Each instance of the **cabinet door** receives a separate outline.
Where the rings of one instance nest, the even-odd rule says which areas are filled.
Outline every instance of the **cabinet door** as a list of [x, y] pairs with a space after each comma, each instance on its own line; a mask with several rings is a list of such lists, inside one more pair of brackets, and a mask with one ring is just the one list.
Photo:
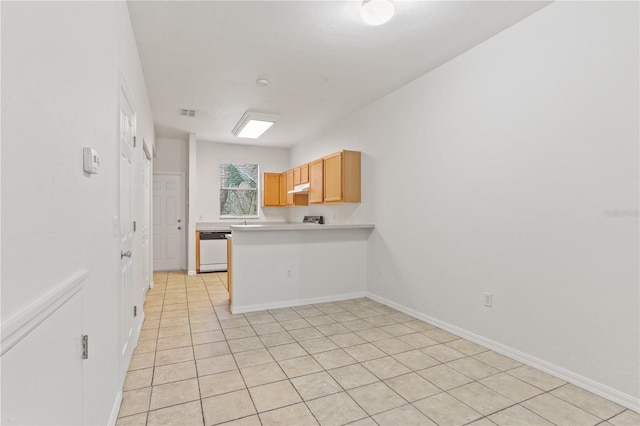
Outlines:
[[357, 203], [361, 202], [361, 153], [358, 151], [352, 151], [344, 150], [342, 153], [342, 202], [349, 203]]
[[286, 199], [287, 200], [286, 205], [290, 206], [294, 204], [294, 196], [293, 194], [289, 194], [288, 191], [290, 191], [294, 189], [294, 174], [293, 170], [290, 170], [286, 172], [286, 192], [287, 190]]
[[324, 202], [328, 203], [333, 202], [338, 202], [342, 201], [343, 180], [342, 159], [342, 153], [340, 152], [324, 158]]
[[293, 169], [293, 185], [299, 185], [301, 182], [301, 168], [299, 167], [297, 167]]
[[286, 172], [284, 173], [280, 173], [279, 176], [279, 204], [282, 208], [283, 207], [287, 205], [287, 200], [286, 179]]
[[305, 165], [300, 166], [300, 184], [309, 183], [309, 164], [305, 164]]
[[263, 173], [263, 207], [276, 207], [280, 206], [280, 173]]
[[196, 231], [196, 255], [195, 253], [196, 259], [196, 272], [199, 273], [200, 267], [200, 231]]
[[309, 182], [310, 186], [309, 191], [309, 202], [312, 204], [324, 203], [324, 194], [323, 167], [324, 167], [322, 158], [318, 160], [316, 160], [309, 164]]

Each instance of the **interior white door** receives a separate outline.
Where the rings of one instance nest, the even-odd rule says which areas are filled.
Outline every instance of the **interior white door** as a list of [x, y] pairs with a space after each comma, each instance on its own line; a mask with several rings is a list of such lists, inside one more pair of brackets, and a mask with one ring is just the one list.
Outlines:
[[121, 311], [120, 315], [121, 321], [120, 340], [121, 356], [121, 370], [124, 377], [128, 368], [135, 342], [133, 317], [132, 282], [134, 276], [133, 271], [134, 264], [132, 260], [134, 255], [133, 250], [133, 190], [134, 164], [133, 160], [135, 128], [135, 110], [123, 84], [120, 94], [120, 193], [119, 201], [120, 205], [119, 226], [120, 248], [120, 283]]
[[185, 228], [184, 217], [184, 194], [183, 177], [179, 174], [153, 174], [153, 254], [154, 258], [153, 267], [154, 271], [178, 270], [183, 269], [184, 243]]

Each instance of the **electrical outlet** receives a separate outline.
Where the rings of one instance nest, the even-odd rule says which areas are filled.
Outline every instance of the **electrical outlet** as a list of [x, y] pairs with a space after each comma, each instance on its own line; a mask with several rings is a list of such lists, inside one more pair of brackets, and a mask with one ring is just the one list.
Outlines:
[[291, 269], [287, 269], [286, 272], [286, 278], [292, 278], [292, 271]]
[[487, 307], [492, 307], [493, 301], [493, 296], [491, 293], [485, 292], [484, 293], [484, 306]]

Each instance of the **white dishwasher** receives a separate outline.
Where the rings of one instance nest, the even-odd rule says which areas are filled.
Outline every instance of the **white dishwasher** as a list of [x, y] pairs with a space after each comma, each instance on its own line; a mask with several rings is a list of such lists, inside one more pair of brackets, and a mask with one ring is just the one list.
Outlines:
[[227, 271], [227, 242], [226, 235], [230, 235], [231, 231], [200, 231], [200, 272], [223, 271]]

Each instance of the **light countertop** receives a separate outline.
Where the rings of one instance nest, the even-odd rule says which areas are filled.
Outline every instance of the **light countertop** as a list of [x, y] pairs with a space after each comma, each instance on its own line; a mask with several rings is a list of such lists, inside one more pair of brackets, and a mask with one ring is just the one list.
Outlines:
[[251, 224], [247, 225], [231, 225], [230, 227], [233, 232], [240, 231], [244, 232], [251, 231], [311, 231], [334, 230], [365, 229], [374, 229], [376, 225], [370, 224], [281, 224], [277, 225], [259, 224]]
[[[244, 225], [243, 221], [232, 220], [234, 221], [222, 222], [196, 222], [196, 231], [229, 231], [231, 226], [238, 225]], [[277, 222], [264, 221], [262, 222], [254, 222], [248, 221], [249, 224], [272, 225], [286, 225], [286, 222], [279, 221]]]

